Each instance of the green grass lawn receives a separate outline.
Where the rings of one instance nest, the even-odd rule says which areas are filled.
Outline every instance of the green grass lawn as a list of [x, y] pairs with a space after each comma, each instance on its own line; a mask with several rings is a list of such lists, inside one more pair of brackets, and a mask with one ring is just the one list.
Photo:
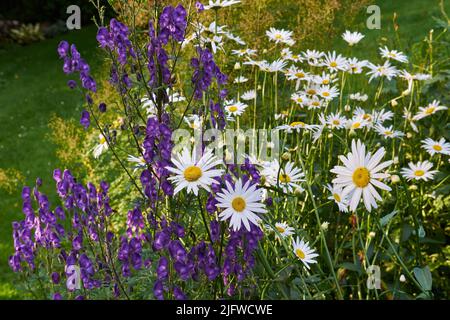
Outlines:
[[[62, 72], [62, 62], [58, 59], [56, 48], [59, 42], [64, 39], [76, 44], [83, 57], [95, 68], [98, 59], [95, 55], [96, 51], [95, 27], [86, 27], [79, 31], [74, 31], [56, 38], [26, 46], [10, 46], [0, 50], [0, 168], [16, 169], [21, 172], [27, 185], [33, 185], [36, 177], [40, 177], [45, 181], [43, 190], [50, 194], [54, 193], [54, 182], [52, 178], [52, 170], [59, 165], [55, 155], [55, 148], [45, 137], [49, 133], [48, 122], [51, 115], [55, 114], [64, 118], [79, 117], [81, 110], [81, 98], [79, 94], [68, 89], [66, 83], [69, 78]], [[21, 207], [21, 187], [18, 187], [11, 195], [0, 187], [0, 299], [17, 297], [18, 293], [14, 287], [14, 277], [7, 263], [7, 259], [12, 252], [11, 221], [22, 218]]]
[[[56, 48], [59, 41], [64, 38], [72, 43], [76, 43], [82, 55], [95, 70], [100, 58], [96, 54], [95, 27], [88, 27], [56, 38], [27, 46], [11, 46], [0, 50], [0, 168], [17, 170], [21, 172], [27, 185], [33, 185], [36, 177], [41, 177], [44, 181], [43, 191], [50, 195], [54, 193], [54, 184], [51, 176], [53, 169], [59, 165], [55, 155], [55, 147], [45, 138], [49, 132], [48, 121], [52, 113], [64, 118], [80, 117], [82, 99], [77, 92], [70, 91], [66, 86], [67, 78], [62, 71], [62, 62], [57, 58]], [[408, 45], [425, 37], [434, 25], [433, 16], [439, 16], [438, 0], [406, 0], [386, 1], [378, 0], [382, 19], [381, 30], [368, 30], [364, 24], [368, 16], [362, 12], [355, 25], [341, 28], [361, 32], [367, 36], [357, 47], [363, 57], [377, 57], [380, 39], [384, 37], [390, 39], [384, 43], [393, 49], [404, 50]], [[7, 263], [8, 256], [12, 253], [11, 221], [22, 218], [20, 193], [22, 187], [18, 187], [13, 193], [9, 194], [0, 188], [0, 299], [20, 297], [20, 293], [14, 287], [14, 277]], [[399, 32], [401, 43], [396, 45], [392, 22], [393, 12], [398, 12]], [[344, 54], [346, 47], [342, 39], [338, 37], [327, 44], [327, 49], [332, 45]], [[450, 5], [447, 0], [446, 8], [450, 13]]]

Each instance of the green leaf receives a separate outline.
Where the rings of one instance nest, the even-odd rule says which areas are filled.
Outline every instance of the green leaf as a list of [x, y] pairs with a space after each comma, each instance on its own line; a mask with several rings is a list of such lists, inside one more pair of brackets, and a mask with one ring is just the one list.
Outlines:
[[389, 223], [389, 222], [398, 212], [399, 211], [395, 210], [381, 218], [380, 221], [381, 226], [383, 227]]
[[431, 291], [432, 285], [432, 275], [429, 267], [427, 266], [423, 268], [417, 268], [419, 267], [414, 268], [413, 272], [416, 279], [417, 280], [424, 291]]

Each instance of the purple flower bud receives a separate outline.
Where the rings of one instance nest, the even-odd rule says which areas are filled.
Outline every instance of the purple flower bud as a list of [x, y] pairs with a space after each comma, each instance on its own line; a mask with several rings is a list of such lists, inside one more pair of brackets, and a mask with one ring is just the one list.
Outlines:
[[100, 112], [104, 113], [105, 111], [106, 113], [106, 105], [103, 101], [102, 103], [100, 103], [98, 107]]
[[55, 300], [62, 300], [62, 297], [60, 293], [59, 292], [55, 292], [57, 293], [54, 293], [52, 299]]
[[53, 272], [51, 276], [52, 280], [53, 283], [55, 284], [59, 284], [60, 280], [60, 276], [59, 273], [55, 272]]
[[58, 46], [57, 50], [60, 58], [65, 58], [67, 55], [69, 51], [69, 43], [66, 41], [61, 41]]
[[81, 119], [80, 120], [80, 124], [86, 129], [88, 129], [90, 125], [90, 115], [88, 111], [84, 110], [82, 113]]
[[168, 261], [166, 257], [162, 256], [159, 261], [158, 266], [156, 270], [158, 280], [163, 280], [167, 278], [168, 274]]

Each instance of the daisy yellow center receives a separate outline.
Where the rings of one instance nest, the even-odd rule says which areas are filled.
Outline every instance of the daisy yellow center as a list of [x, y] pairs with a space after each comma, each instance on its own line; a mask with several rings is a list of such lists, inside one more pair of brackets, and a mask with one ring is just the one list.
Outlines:
[[299, 72], [294, 75], [298, 78], [303, 78], [305, 76], [304, 73]]
[[233, 209], [238, 212], [243, 212], [246, 207], [246, 200], [241, 197], [237, 197], [233, 199], [232, 204]]
[[284, 233], [285, 231], [285, 229], [284, 228], [280, 226], [276, 226], [277, 231], [280, 233]]
[[334, 199], [338, 202], [341, 202], [341, 198], [339, 194], [335, 193], [333, 195]]
[[366, 187], [369, 183], [370, 179], [370, 174], [367, 168], [363, 167], [356, 168], [352, 176], [352, 179], [354, 183], [357, 187], [362, 188]]
[[299, 103], [302, 103], [303, 101], [303, 99], [302, 98], [298, 98], [295, 100]]
[[233, 105], [234, 106], [230, 106], [229, 109], [230, 112], [235, 112], [239, 109], [237, 107]]
[[100, 144], [104, 144], [106, 141], [106, 139], [103, 135], [100, 139]]
[[425, 114], [429, 115], [433, 113], [435, 110], [435, 108], [433, 107], [429, 107], [425, 110]]
[[316, 90], [314, 89], [310, 89], [306, 92], [310, 95], [315, 95], [316, 94]]
[[299, 58], [299, 56], [298, 55], [294, 55], [293, 54], [292, 59], [296, 59], [295, 60]]
[[330, 63], [330, 66], [334, 68], [335, 67], [337, 67], [337, 63], [334, 61]]
[[433, 146], [433, 149], [437, 151], [442, 151], [442, 146], [441, 146], [437, 144]]
[[323, 92], [322, 95], [326, 97], [330, 96], [330, 93], [328, 92]]
[[424, 170], [419, 170], [421, 169], [417, 170], [414, 172], [414, 175], [420, 177], [424, 175], [425, 174]]
[[359, 123], [361, 122], [355, 122], [354, 124], [353, 122], [352, 128], [355, 129], [359, 128], [361, 124]]
[[320, 106], [320, 102], [316, 101], [314, 101], [313, 100], [312, 105], [317, 107]]
[[279, 39], [277, 40], [282, 39], [282, 35], [280, 34], [276, 34], [275, 37], [275, 39]]
[[331, 82], [327, 79], [324, 79], [322, 82], [322, 84], [327, 85]]
[[304, 126], [306, 124], [300, 121], [295, 121], [297, 122], [293, 122], [289, 125], [292, 127], [300, 126]]
[[296, 248], [295, 253], [298, 258], [303, 260], [305, 258], [305, 254], [301, 249], [297, 249]]
[[393, 134], [393, 132], [388, 130], [384, 132], [385, 134], [385, 135], [389, 136]]
[[336, 119], [331, 122], [335, 125], [339, 125], [340, 123], [341, 122], [337, 119]]
[[201, 178], [202, 174], [202, 170], [199, 167], [195, 166], [190, 166], [184, 170], [184, 177], [187, 181], [192, 182], [196, 181]]
[[290, 176], [286, 174], [280, 174], [279, 179], [280, 182], [283, 183], [289, 183], [291, 180]]
[[371, 121], [372, 119], [371, 115], [367, 114], [364, 114], [363, 117], [364, 120]]

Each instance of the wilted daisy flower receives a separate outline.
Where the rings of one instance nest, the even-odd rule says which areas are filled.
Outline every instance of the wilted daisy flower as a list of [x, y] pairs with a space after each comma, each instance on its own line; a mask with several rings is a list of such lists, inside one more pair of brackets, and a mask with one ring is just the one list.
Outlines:
[[332, 113], [326, 117], [326, 124], [332, 129], [339, 129], [344, 128], [347, 121], [347, 119], [343, 116], [340, 115], [340, 113], [335, 113], [337, 114]]
[[375, 127], [376, 132], [381, 136], [385, 138], [395, 138], [404, 136], [404, 133], [400, 131], [394, 130], [392, 125], [388, 127], [384, 127], [383, 125], [379, 124]]
[[241, 95], [240, 99], [241, 98], [242, 100], [249, 101], [247, 100], [252, 100], [256, 99], [256, 91], [254, 90], [250, 90], [245, 92]]
[[[275, 228], [279, 233], [283, 239], [288, 237], [294, 234], [295, 229], [289, 226], [287, 223], [283, 222], [278, 222], [276, 223], [275, 224]], [[276, 234], [276, 238], [278, 238], [278, 234]]]
[[348, 202], [347, 195], [343, 194], [343, 190], [341, 187], [334, 185], [333, 186], [329, 184], [328, 183], [327, 188], [331, 193], [331, 196], [327, 199], [332, 200], [338, 205], [339, 211], [344, 212], [348, 212], [348, 207], [349, 203]]
[[200, 188], [210, 191], [210, 185], [219, 183], [214, 179], [223, 173], [223, 169], [214, 169], [214, 167], [223, 164], [221, 160], [214, 156], [211, 150], [206, 150], [199, 160], [197, 157], [197, 153], [195, 147], [191, 154], [188, 148], [184, 148], [182, 152], [176, 155], [171, 159], [175, 167], [167, 167], [168, 170], [176, 175], [168, 178], [168, 180], [174, 181], [177, 186], [174, 191], [174, 195], [186, 188], [188, 193], [192, 192], [197, 195]]
[[442, 138], [438, 141], [436, 141], [430, 138], [426, 138], [428, 139], [422, 140], [423, 145], [422, 146], [423, 150], [424, 149], [432, 156], [437, 153], [440, 154], [450, 155], [450, 143], [446, 142], [447, 141], [443, 138]]
[[401, 171], [402, 176], [406, 178], [409, 181], [413, 179], [418, 180], [423, 180], [425, 181], [432, 180], [434, 175], [439, 171], [435, 170], [430, 170], [433, 166], [433, 164], [426, 160], [422, 162], [420, 161], [416, 163], [418, 164], [411, 163], [413, 162], [408, 163], [409, 168], [402, 168]]
[[317, 93], [320, 96], [326, 100], [331, 100], [339, 96], [339, 92], [336, 86], [331, 87], [328, 85], [324, 85], [320, 87]]
[[364, 35], [358, 32], [351, 32], [347, 30], [342, 34], [342, 38], [351, 46], [355, 45], [356, 44], [361, 41], [364, 37]]
[[299, 93], [295, 93], [291, 95], [291, 100], [295, 102], [297, 104], [303, 107], [304, 106], [308, 105], [309, 101], [308, 97], [306, 95]]
[[103, 134], [99, 134], [98, 138], [99, 140], [99, 141], [98, 145], [95, 146], [93, 150], [93, 155], [95, 159], [98, 159], [102, 153], [104, 153], [108, 148], [108, 142], [106, 138], [105, 138]]
[[309, 264], [313, 264], [318, 262], [314, 260], [318, 255], [315, 250], [315, 249], [310, 248], [309, 243], [302, 240], [301, 241], [299, 237], [298, 236], [296, 240], [292, 240], [293, 251], [295, 255], [306, 267], [308, 269], [310, 268]]
[[255, 50], [247, 48], [247, 49], [232, 50], [232, 54], [240, 57], [244, 56], [248, 56], [248, 57], [256, 55], [257, 51], [258, 50]]
[[347, 65], [347, 60], [339, 54], [337, 56], [335, 51], [331, 52], [329, 52], [325, 57], [323, 63], [323, 65], [327, 67], [330, 71], [331, 72], [335, 72], [341, 70], [341, 71], [346, 69]]
[[142, 156], [137, 157], [132, 155], [128, 155], [128, 156], [127, 160], [130, 162], [135, 164], [134, 169], [135, 171], [139, 169], [143, 169], [147, 167], [147, 164], [145, 160]]
[[279, 59], [274, 61], [269, 65], [268, 66], [268, 72], [279, 72], [283, 71], [287, 64], [286, 61], [281, 60], [283, 59]]
[[352, 140], [352, 151], [348, 153], [347, 157], [342, 155], [338, 157], [343, 163], [344, 166], [336, 166], [330, 171], [338, 175], [332, 182], [336, 185], [343, 188], [343, 194], [349, 196], [350, 202], [350, 210], [355, 211], [362, 197], [366, 209], [370, 212], [372, 208], [378, 208], [377, 204], [375, 200], [382, 201], [381, 197], [374, 187], [391, 192], [391, 188], [379, 180], [388, 178], [388, 174], [380, 173], [380, 171], [391, 165], [393, 161], [380, 162], [385, 154], [385, 149], [381, 148], [372, 156], [370, 152], [366, 154], [366, 146], [359, 141]]
[[445, 110], [449, 109], [445, 106], [441, 106], [440, 103], [440, 101], [436, 100], [435, 100], [426, 107], [419, 107], [419, 111], [412, 119], [416, 121], [431, 115], [437, 112], [438, 111]]
[[295, 42], [292, 38], [293, 32], [282, 29], [276, 29], [272, 27], [270, 29], [266, 31], [266, 35], [268, 36], [270, 40], [275, 42], [278, 43], [282, 43], [286, 44], [290, 46], [294, 44]]
[[248, 81], [248, 79], [242, 76], [237, 76], [239, 77], [235, 78], [234, 83], [238, 84], [240, 83], [244, 83]]
[[227, 180], [226, 183], [226, 188], [222, 189], [222, 192], [216, 194], [216, 199], [218, 202], [215, 206], [225, 209], [219, 215], [222, 221], [230, 219], [230, 227], [235, 231], [241, 230], [242, 223], [249, 232], [251, 230], [250, 223], [257, 225], [261, 220], [255, 213], [266, 213], [265, 205], [261, 202], [263, 198], [261, 189], [257, 189], [256, 184], [250, 186], [251, 180], [247, 181], [243, 186], [240, 178], [233, 187]]
[[367, 94], [362, 94], [358, 92], [357, 93], [351, 94], [349, 95], [349, 99], [352, 100], [365, 102], [366, 100], [367, 102], [368, 96]]
[[245, 110], [245, 109], [249, 106], [241, 102], [227, 101], [225, 107], [226, 112], [230, 115], [235, 116], [240, 116]]
[[371, 82], [374, 78], [385, 77], [390, 81], [393, 78], [398, 74], [398, 70], [393, 66], [392, 67], [389, 61], [384, 61], [386, 62], [382, 65], [375, 65], [371, 63], [370, 63], [366, 66], [371, 70], [366, 75], [370, 75], [369, 82]]
[[303, 179], [305, 175], [301, 170], [302, 169], [297, 168], [293, 162], [287, 162], [284, 167], [280, 167], [280, 164], [276, 158], [267, 166], [265, 166], [261, 173], [262, 176], [266, 177], [268, 185], [275, 186], [280, 186], [284, 192], [292, 192], [296, 189], [302, 190], [302, 187], [298, 184], [306, 180]]
[[382, 48], [380, 48], [380, 53], [383, 58], [395, 60], [403, 63], [407, 63], [408, 61], [408, 60], [407, 56], [403, 54], [403, 53], [396, 50], [390, 50], [386, 47]]
[[204, 8], [206, 10], [213, 9], [217, 9], [230, 6], [242, 2], [239, 0], [209, 0], [209, 1], [208, 5], [205, 5]]

